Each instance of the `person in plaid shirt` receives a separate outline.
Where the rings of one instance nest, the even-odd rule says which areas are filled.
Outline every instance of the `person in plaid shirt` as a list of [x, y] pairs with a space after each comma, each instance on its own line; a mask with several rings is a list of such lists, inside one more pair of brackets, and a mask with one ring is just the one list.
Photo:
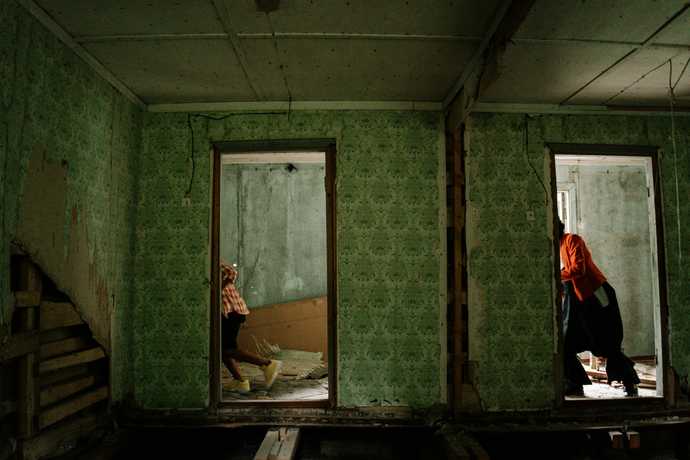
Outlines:
[[221, 326], [222, 340], [222, 359], [234, 379], [228, 389], [246, 393], [250, 391], [250, 382], [242, 376], [237, 362], [247, 362], [261, 367], [265, 378], [266, 388], [270, 388], [279, 374], [282, 365], [281, 361], [264, 358], [239, 348], [237, 342], [237, 337], [241, 326], [246, 320], [246, 316], [250, 313], [244, 300], [240, 295], [235, 284], [238, 275], [237, 268], [221, 261], [221, 273], [222, 285], [221, 296], [222, 300], [221, 304], [222, 322]]

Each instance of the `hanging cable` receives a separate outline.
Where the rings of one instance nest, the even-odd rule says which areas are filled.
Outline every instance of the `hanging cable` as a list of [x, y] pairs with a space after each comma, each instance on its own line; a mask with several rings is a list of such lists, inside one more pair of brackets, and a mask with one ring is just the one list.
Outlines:
[[188, 198], [191, 196], [195, 174], [195, 165], [196, 161], [195, 156], [195, 150], [194, 131], [192, 121], [196, 118], [200, 118], [213, 121], [221, 121], [234, 116], [244, 116], [242, 117], [260, 115], [284, 115], [289, 112], [283, 111], [268, 111], [264, 112], [257, 112], [235, 113], [227, 114], [219, 116], [215, 116], [202, 114], [187, 113], [187, 124], [189, 132], [190, 142], [190, 158], [192, 165], [192, 169], [188, 188], [184, 196]]
[[536, 170], [530, 161], [528, 151], [529, 147], [528, 132], [528, 121], [529, 115], [525, 114], [524, 131], [524, 151], [526, 160], [528, 164], [534, 173], [541, 185], [544, 191], [545, 195], [545, 204], [548, 205], [549, 199], [549, 194], [541, 177]]
[[[674, 110], [675, 102], [675, 96], [674, 91], [675, 87], [672, 83], [672, 79], [673, 67], [672, 60], [669, 60], [669, 97], [671, 121], [671, 132], [674, 162], [674, 177], [675, 187], [676, 209], [677, 230], [678, 236], [677, 240], [678, 248], [678, 264], [679, 274], [682, 273], [682, 244], [681, 227], [680, 204], [679, 184], [678, 175], [678, 164], [675, 125], [675, 114]], [[676, 86], [687, 68], [689, 60], [685, 65], [676, 83]]]

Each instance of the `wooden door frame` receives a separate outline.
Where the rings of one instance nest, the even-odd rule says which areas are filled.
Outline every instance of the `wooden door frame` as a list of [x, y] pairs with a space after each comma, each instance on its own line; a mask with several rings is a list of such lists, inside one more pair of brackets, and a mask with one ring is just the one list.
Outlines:
[[558, 223], [558, 215], [556, 207], [556, 155], [607, 156], [645, 157], [651, 158], [654, 195], [654, 206], [656, 229], [657, 272], [659, 288], [659, 296], [661, 340], [661, 360], [663, 376], [663, 396], [655, 398], [622, 399], [595, 401], [589, 400], [565, 401], [563, 390], [563, 339], [561, 307], [556, 290], [554, 307], [556, 316], [558, 340], [558, 352], [554, 362], [554, 378], [556, 401], [556, 407], [564, 408], [576, 406], [580, 408], [587, 406], [594, 408], [609, 408], [613, 406], [629, 406], [657, 408], [664, 407], [673, 407], [675, 403], [675, 381], [671, 378], [672, 374], [669, 361], [668, 310], [665, 246], [661, 192], [661, 180], [659, 166], [659, 147], [651, 146], [608, 144], [583, 144], [547, 143], [546, 147], [549, 154], [554, 241], [554, 283], [560, 283], [560, 251], [557, 233]]
[[[309, 139], [307, 140], [277, 140], [216, 142], [212, 143], [212, 202], [211, 225], [211, 261], [210, 274], [211, 278], [210, 319], [210, 381], [209, 408], [211, 413], [217, 413], [220, 408], [253, 406], [276, 408], [280, 407], [301, 408], [313, 407], [328, 408], [335, 408], [337, 404], [337, 275], [336, 220], [336, 141], [332, 139]], [[220, 286], [220, 196], [221, 158], [222, 154], [243, 153], [305, 152], [303, 151], [325, 152], [326, 229], [327, 235], [327, 326], [328, 360], [328, 399], [317, 401], [243, 401], [231, 402], [222, 400], [220, 347], [221, 343]]]

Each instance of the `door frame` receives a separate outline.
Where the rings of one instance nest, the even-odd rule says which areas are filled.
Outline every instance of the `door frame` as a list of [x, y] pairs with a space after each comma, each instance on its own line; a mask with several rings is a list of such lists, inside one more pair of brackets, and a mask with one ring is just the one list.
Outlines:
[[[337, 404], [337, 263], [336, 236], [336, 141], [332, 139], [309, 139], [305, 140], [228, 141], [212, 143], [212, 171], [211, 254], [210, 278], [211, 282], [210, 297], [210, 359], [209, 406], [212, 413], [223, 407], [290, 407], [294, 408], [323, 407], [335, 408]], [[221, 354], [220, 273], [220, 198], [221, 158], [222, 154], [245, 153], [305, 152], [325, 152], [326, 233], [327, 237], [327, 311], [328, 375], [328, 399], [315, 401], [275, 401], [271, 400], [243, 401], [223, 401], [221, 383]]]
[[[666, 263], [664, 247], [664, 236], [661, 194], [661, 180], [659, 166], [659, 148], [655, 146], [609, 144], [583, 144], [547, 143], [546, 148], [549, 158], [551, 181], [554, 253], [554, 308], [558, 339], [557, 353], [554, 364], [555, 403], [557, 407], [561, 407], [590, 405], [594, 407], [629, 406], [671, 407], [675, 404], [674, 397], [675, 382], [668, 358], [669, 341], [668, 332], [668, 313]], [[659, 304], [659, 319], [661, 356], [656, 358], [661, 361], [663, 380], [663, 397], [631, 399], [565, 401], [563, 390], [563, 371], [562, 367], [563, 351], [562, 313], [558, 293], [558, 283], [560, 283], [560, 251], [557, 233], [558, 223], [558, 216], [556, 205], [557, 180], [555, 155], [607, 156], [650, 157], [652, 167], [652, 182], [654, 193], [654, 203]]]

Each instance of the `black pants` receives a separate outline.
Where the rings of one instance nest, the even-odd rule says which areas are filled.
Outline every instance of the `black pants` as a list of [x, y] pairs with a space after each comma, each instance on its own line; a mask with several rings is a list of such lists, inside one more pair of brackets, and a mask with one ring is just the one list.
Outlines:
[[608, 381], [621, 381], [628, 385], [637, 384], [640, 380], [634, 368], [634, 362], [622, 353], [621, 348], [623, 337], [623, 326], [615, 291], [607, 282], [603, 286], [609, 300], [609, 305], [604, 307], [594, 295], [580, 301], [575, 294], [572, 282], [564, 282], [563, 314], [565, 383], [568, 387], [592, 384], [577, 356], [579, 352], [590, 351], [594, 356], [607, 358], [606, 372]]
[[223, 350], [234, 349], [238, 349], [237, 338], [241, 324], [245, 322], [247, 316], [234, 313], [230, 313], [227, 318], [221, 315], [222, 322], [221, 325], [221, 344]]

